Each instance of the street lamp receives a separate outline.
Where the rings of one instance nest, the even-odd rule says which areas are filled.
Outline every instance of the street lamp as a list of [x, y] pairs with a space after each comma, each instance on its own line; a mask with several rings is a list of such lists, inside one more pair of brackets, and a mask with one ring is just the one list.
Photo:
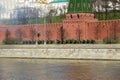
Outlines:
[[[46, 15], [44, 15], [44, 45], [46, 45]], [[46, 4], [45, 7], [46, 9]]]
[[38, 32], [38, 21], [37, 16], [38, 18], [37, 13], [38, 15], [37, 8], [36, 6], [36, 45], [38, 45], [38, 41], [39, 37]]
[[44, 16], [44, 45], [46, 45], [46, 18]]
[[[44, 45], [46, 45], [46, 16], [44, 14]], [[37, 0], [37, 2], [41, 4], [45, 4], [45, 8], [46, 8], [46, 4], [48, 4], [46, 0]]]

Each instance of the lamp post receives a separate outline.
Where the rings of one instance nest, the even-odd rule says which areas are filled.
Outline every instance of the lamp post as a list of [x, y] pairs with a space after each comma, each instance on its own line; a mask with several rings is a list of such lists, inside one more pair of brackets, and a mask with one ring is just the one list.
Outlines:
[[46, 45], [46, 17], [44, 17], [44, 45]]
[[[44, 35], [43, 33], [44, 37], [44, 45], [46, 45], [46, 15], [44, 15]], [[46, 4], [48, 4], [46, 0], [37, 0], [37, 2], [41, 4], [45, 4], [45, 8], [46, 8]]]
[[39, 30], [38, 27], [38, 18], [37, 14], [38, 16], [37, 8], [36, 6], [36, 39], [35, 44], [38, 45], [38, 41], [40, 36], [40, 32], [37, 30]]
[[38, 22], [37, 24], [38, 21], [37, 16], [38, 18], [37, 13], [37, 6], [36, 9], [36, 45], [38, 45], [38, 37], [39, 39], [38, 34]]
[[[44, 15], [44, 45], [46, 45], [46, 15]], [[45, 7], [46, 9], [46, 4]]]

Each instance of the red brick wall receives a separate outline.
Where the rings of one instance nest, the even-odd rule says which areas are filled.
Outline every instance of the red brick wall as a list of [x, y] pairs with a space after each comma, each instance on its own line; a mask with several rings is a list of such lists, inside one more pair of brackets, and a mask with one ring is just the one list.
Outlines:
[[[37, 39], [36, 34], [36, 33], [35, 34], [34, 36], [30, 36], [32, 35], [31, 29], [34, 32], [39, 32], [40, 34], [39, 40], [43, 40], [45, 39], [44, 34], [45, 28], [46, 30], [46, 40], [60, 40], [61, 38], [61, 33], [60, 28], [63, 27], [64, 31], [64, 39], [66, 40], [70, 39], [74, 39], [79, 40], [80, 37], [80, 40], [91, 40], [102, 41], [106, 36], [110, 36], [113, 35], [114, 31], [115, 30], [118, 37], [120, 37], [120, 20], [115, 20], [103, 21], [99, 21], [96, 19], [94, 19], [94, 14], [86, 13], [73, 13], [75, 14], [70, 14], [66, 14], [66, 20], [65, 18], [61, 24], [39, 24], [35, 25], [37, 24], [20, 25], [0, 25], [0, 42], [1, 42], [5, 39], [5, 35], [7, 28], [10, 32], [10, 36], [13, 38], [16, 38], [17, 36], [16, 32], [19, 28], [22, 32], [23, 36], [22, 35], [23, 40], [33, 40], [31, 39], [35, 40]], [[72, 15], [72, 19], [71, 16], [71, 15]], [[78, 16], [79, 14], [79, 18]], [[46, 29], [45, 27], [46, 25]]]
[[0, 42], [2, 42], [5, 38], [5, 32], [7, 27], [5, 26], [7, 25], [0, 25]]

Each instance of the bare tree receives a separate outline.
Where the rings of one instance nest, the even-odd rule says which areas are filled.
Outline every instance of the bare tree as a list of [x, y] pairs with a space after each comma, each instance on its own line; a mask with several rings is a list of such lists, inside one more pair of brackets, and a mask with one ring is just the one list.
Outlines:
[[114, 32], [114, 39], [116, 42], [117, 38], [117, 25], [115, 21], [113, 24], [114, 30], [113, 28]]
[[117, 39], [117, 27], [116, 22], [113, 22], [110, 30], [111, 31], [111, 35], [113, 39], [112, 40], [116, 41]]
[[67, 6], [65, 5], [63, 7], [64, 13], [65, 15], [67, 8]]
[[99, 20], [102, 16], [101, 15], [103, 11], [102, 7], [103, 3], [102, 0], [91, 0], [91, 1], [93, 5], [93, 12], [94, 12], [98, 14], [98, 18]]
[[50, 30], [48, 30], [46, 31], [46, 35], [48, 42], [51, 38], [52, 34]]
[[[93, 4], [93, 10], [95, 13], [98, 13], [96, 14], [99, 19], [105, 19], [106, 21], [108, 19], [114, 18], [115, 14], [117, 10], [120, 10], [119, 8], [120, 6], [119, 6], [120, 0], [91, 0]], [[110, 14], [111, 11], [113, 11], [113, 16], [108, 15]], [[105, 15], [104, 15], [105, 12]], [[102, 13], [103, 13], [103, 14]], [[98, 15], [97, 14], [98, 14]], [[109, 16], [109, 17], [108, 16]]]
[[5, 39], [9, 39], [11, 34], [9, 30], [7, 29], [5, 33]]
[[64, 13], [62, 12], [64, 12], [62, 8], [59, 8], [60, 12], [60, 15]]
[[109, 17], [108, 16], [108, 9], [112, 7], [109, 6], [109, 0], [101, 0], [103, 1], [103, 5], [102, 6], [105, 10], [105, 19], [106, 21]]
[[82, 32], [78, 27], [76, 30], [76, 36], [78, 41], [82, 40], [81, 39], [81, 36]]
[[99, 36], [99, 22], [95, 28], [95, 39], [98, 40]]
[[[11, 14], [13, 19], [17, 20], [15, 21], [16, 23], [13, 24], [28, 24], [30, 19], [35, 19], [39, 17], [39, 9], [28, 7], [15, 7], [14, 12]], [[16, 21], [17, 21], [18, 22], [16, 22]]]
[[119, 39], [117, 35], [117, 26], [115, 21], [113, 22], [112, 23], [112, 24], [109, 29], [110, 33], [109, 31], [109, 34], [107, 29], [107, 43], [117, 43]]
[[119, 4], [119, 1], [117, 0], [111, 0], [112, 4], [113, 11], [112, 9], [113, 13], [113, 17], [114, 17], [116, 12], [117, 6], [116, 6], [118, 2]]
[[23, 37], [23, 31], [21, 29], [17, 29], [15, 33], [16, 33], [16, 40], [18, 41], [22, 41]]
[[47, 16], [48, 22], [51, 23], [53, 22], [53, 17], [56, 16], [57, 13], [57, 9], [50, 9], [50, 10]]
[[32, 41], [34, 41], [36, 36], [36, 30], [32, 27], [28, 30], [30, 30], [30, 37]]
[[63, 43], [65, 39], [65, 29], [62, 27], [64, 26], [60, 27], [60, 39], [62, 42]]

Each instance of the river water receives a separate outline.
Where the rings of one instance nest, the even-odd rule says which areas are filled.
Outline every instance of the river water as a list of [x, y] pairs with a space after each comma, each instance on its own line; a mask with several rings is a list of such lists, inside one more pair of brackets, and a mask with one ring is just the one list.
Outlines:
[[99, 61], [81, 60], [67, 60], [43, 59], [0, 59], [0, 80], [120, 80], [120, 61]]

